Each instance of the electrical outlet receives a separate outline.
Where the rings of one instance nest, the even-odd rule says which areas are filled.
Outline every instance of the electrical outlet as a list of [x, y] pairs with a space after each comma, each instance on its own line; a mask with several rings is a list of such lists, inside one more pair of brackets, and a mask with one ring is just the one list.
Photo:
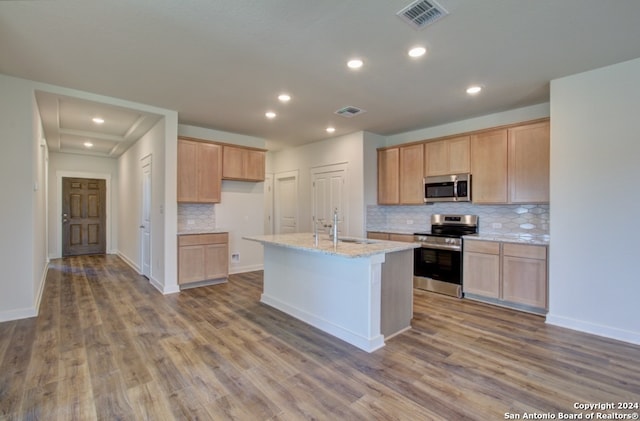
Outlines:
[[187, 225], [195, 225], [195, 221], [191, 219], [188, 219], [187, 221]]
[[238, 253], [232, 253], [231, 258], [232, 262], [239, 262], [240, 260], [240, 254]]
[[406, 223], [407, 225], [411, 225], [415, 222], [413, 220], [409, 219], [407, 221], [406, 219]]
[[492, 223], [492, 228], [497, 229], [502, 228], [502, 224], [500, 223]]

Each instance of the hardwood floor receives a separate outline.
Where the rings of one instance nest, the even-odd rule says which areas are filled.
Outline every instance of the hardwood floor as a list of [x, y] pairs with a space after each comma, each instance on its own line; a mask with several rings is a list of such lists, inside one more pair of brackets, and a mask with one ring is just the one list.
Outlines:
[[[573, 403], [640, 402], [640, 347], [546, 325], [540, 317], [416, 290], [413, 329], [389, 340], [384, 348], [371, 355], [260, 303], [262, 272], [232, 275], [227, 284], [192, 289], [164, 297], [115, 256], [84, 256], [52, 261], [38, 318], [0, 323], [0, 420], [46, 419], [51, 420], [174, 420], [194, 419], [209, 420], [326, 420], [482, 420], [505, 419], [511, 414], [613, 412], [576, 410]], [[615, 411], [624, 415], [639, 411]]]

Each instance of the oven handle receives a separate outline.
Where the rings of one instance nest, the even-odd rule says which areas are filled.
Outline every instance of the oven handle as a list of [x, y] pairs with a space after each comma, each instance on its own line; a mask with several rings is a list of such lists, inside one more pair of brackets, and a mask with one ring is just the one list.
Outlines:
[[430, 249], [445, 250], [452, 251], [461, 251], [461, 247], [459, 246], [453, 245], [433, 244], [429, 244], [421, 243], [421, 247], [423, 248]]

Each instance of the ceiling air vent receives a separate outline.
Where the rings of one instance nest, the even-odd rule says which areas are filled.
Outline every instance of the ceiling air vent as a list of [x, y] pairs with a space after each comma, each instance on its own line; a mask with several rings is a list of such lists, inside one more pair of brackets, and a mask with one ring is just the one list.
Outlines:
[[409, 24], [416, 29], [421, 29], [449, 14], [443, 7], [433, 0], [419, 0], [412, 3], [397, 13], [397, 15]]
[[350, 118], [365, 112], [365, 110], [352, 106], [347, 106], [335, 111], [335, 114], [337, 114], [347, 118]]

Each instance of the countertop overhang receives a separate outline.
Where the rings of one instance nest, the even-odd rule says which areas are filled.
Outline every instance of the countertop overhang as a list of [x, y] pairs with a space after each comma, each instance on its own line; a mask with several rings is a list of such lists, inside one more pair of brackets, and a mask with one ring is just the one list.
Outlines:
[[394, 241], [365, 239], [361, 238], [345, 237], [335, 245], [326, 234], [320, 234], [317, 247], [315, 244], [314, 234], [310, 232], [302, 233], [283, 234], [256, 236], [244, 236], [243, 239], [254, 241], [267, 245], [272, 245], [311, 252], [350, 258], [357, 258], [408, 250], [420, 247], [419, 243], [398, 242]]

